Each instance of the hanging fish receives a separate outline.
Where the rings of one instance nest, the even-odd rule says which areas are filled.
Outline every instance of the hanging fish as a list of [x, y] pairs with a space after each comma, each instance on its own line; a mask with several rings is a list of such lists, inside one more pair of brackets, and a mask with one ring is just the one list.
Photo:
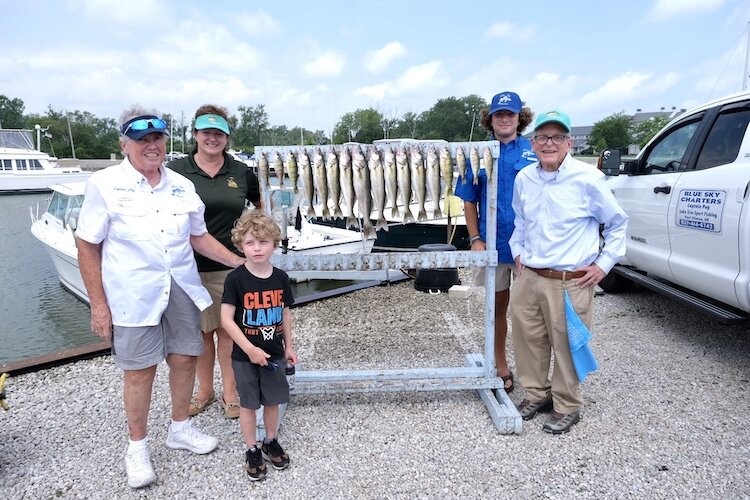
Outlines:
[[265, 152], [261, 152], [258, 163], [260, 177], [260, 181], [264, 183], [266, 190], [270, 189], [270, 169], [267, 156]]
[[471, 169], [473, 176], [473, 184], [476, 185], [478, 184], [478, 180], [480, 167], [480, 158], [478, 149], [476, 146], [472, 146], [470, 152], [470, 163]]
[[376, 231], [370, 219], [371, 207], [372, 204], [371, 195], [370, 177], [367, 162], [360, 148], [355, 147], [352, 159], [353, 180], [357, 203], [358, 214], [363, 220], [364, 237], [367, 239], [376, 238]]
[[404, 223], [409, 223], [416, 222], [410, 208], [412, 190], [411, 181], [411, 174], [408, 157], [404, 148], [400, 146], [397, 151], [396, 156], [396, 169], [398, 188], [404, 210], [402, 219]]
[[346, 216], [346, 225], [351, 228], [356, 226], [356, 217], [354, 213], [355, 191], [353, 181], [352, 162], [351, 155], [347, 147], [342, 147], [339, 159], [339, 172], [340, 188], [343, 195], [345, 207], [347, 211]]
[[326, 173], [325, 163], [321, 152], [319, 148], [316, 147], [313, 159], [313, 180], [317, 194], [318, 200], [322, 205], [322, 216], [324, 220], [330, 220], [330, 214], [328, 206], [328, 197]]
[[332, 216], [335, 218], [343, 218], [343, 214], [340, 207], [340, 201], [341, 189], [340, 185], [339, 160], [335, 150], [332, 146], [328, 152], [325, 163], [325, 167], [328, 191], [329, 198], [333, 201], [333, 209]]
[[417, 199], [418, 208], [417, 223], [427, 219], [425, 208], [426, 192], [426, 177], [424, 160], [419, 148], [415, 146], [416, 147], [412, 147], [410, 163], [412, 186]]
[[311, 166], [309, 157], [305, 149], [301, 147], [298, 157], [298, 166], [306, 199], [308, 206], [306, 216], [308, 219], [316, 216], [314, 205], [314, 187], [312, 167]]
[[297, 184], [298, 176], [298, 167], [296, 159], [294, 153], [289, 149], [285, 161], [285, 170], [288, 175], [293, 187], [294, 193], [298, 192]]
[[396, 157], [391, 146], [387, 145], [385, 148], [384, 157], [384, 172], [386, 187], [386, 195], [391, 207], [391, 218], [398, 218], [400, 214], [398, 207], [398, 183], [396, 167]]
[[376, 231], [382, 229], [388, 230], [388, 225], [384, 215], [385, 204], [386, 200], [385, 185], [385, 178], [384, 169], [378, 149], [371, 145], [369, 149], [369, 157], [368, 166], [370, 174], [371, 188], [373, 203], [377, 218], [375, 227]]
[[426, 173], [427, 189], [433, 204], [433, 219], [438, 219], [442, 218], [442, 212], [440, 208], [441, 191], [440, 176], [440, 169], [437, 151], [433, 145], [430, 145], [427, 150], [426, 169]]
[[274, 157], [274, 172], [276, 176], [279, 180], [279, 187], [282, 188], [284, 187], [284, 168], [282, 159], [280, 153], [276, 150]]
[[449, 149], [447, 145], [441, 148], [439, 155], [440, 170], [442, 179], [446, 186], [446, 198], [453, 195], [453, 167]]
[[488, 180], [492, 180], [494, 169], [494, 161], [490, 147], [486, 146], [483, 151], [483, 157], [484, 165], [486, 170], [487, 178]]
[[459, 175], [460, 181], [464, 182], [466, 175], [466, 159], [465, 154], [463, 149], [460, 145], [456, 147], [456, 153], [455, 151], [457, 170]]

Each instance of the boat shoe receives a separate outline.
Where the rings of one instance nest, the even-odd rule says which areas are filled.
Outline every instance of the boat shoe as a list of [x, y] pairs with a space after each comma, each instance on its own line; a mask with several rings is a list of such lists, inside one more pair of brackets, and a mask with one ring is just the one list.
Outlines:
[[225, 417], [231, 419], [237, 419], [240, 415], [240, 401], [225, 402], [225, 401], [222, 395], [219, 400], [219, 401], [224, 411]]
[[189, 408], [189, 416], [194, 416], [202, 412], [211, 404], [216, 401], [215, 394], [213, 394], [207, 399], [203, 400], [199, 400], [194, 398], [191, 402]]
[[565, 414], [555, 411], [553, 411], [547, 421], [543, 426], [543, 431], [553, 434], [562, 434], [568, 432], [572, 426], [579, 422], [580, 418], [580, 412], [576, 411]]

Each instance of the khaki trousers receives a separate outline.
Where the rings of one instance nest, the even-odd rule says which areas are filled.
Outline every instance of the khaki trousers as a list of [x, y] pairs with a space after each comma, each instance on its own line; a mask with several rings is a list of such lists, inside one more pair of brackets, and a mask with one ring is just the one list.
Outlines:
[[[572, 280], [563, 280], [543, 277], [528, 269], [524, 269], [516, 279], [511, 289], [510, 308], [515, 362], [519, 381], [526, 391], [528, 400], [537, 401], [552, 397], [555, 411], [565, 413], [577, 411], [582, 404], [578, 378], [573, 365], [569, 347], [563, 295], [563, 290], [567, 289], [576, 312], [590, 330], [592, 325], [594, 288], [581, 288]], [[554, 365], [550, 381], [549, 375], [552, 353], [554, 351]]]

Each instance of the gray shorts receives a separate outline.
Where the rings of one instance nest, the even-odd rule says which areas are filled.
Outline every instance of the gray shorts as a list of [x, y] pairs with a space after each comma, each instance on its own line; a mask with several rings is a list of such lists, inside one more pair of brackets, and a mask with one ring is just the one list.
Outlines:
[[279, 366], [272, 372], [268, 371], [265, 367], [246, 361], [231, 360], [234, 371], [241, 407], [257, 411], [262, 405], [275, 405], [289, 402], [289, 388], [286, 377], [286, 361], [282, 358], [273, 360]]
[[[495, 269], [495, 291], [498, 292], [508, 290], [511, 284], [511, 276], [515, 277], [515, 264], [498, 263]], [[474, 282], [475, 286], [480, 286], [484, 287], [485, 283], [485, 269], [489, 269], [484, 267], [480, 267], [475, 269], [474, 278]]]
[[172, 280], [168, 305], [162, 316], [159, 324], [152, 326], [126, 327], [114, 325], [112, 337], [112, 355], [117, 366], [124, 370], [138, 370], [157, 365], [172, 353], [193, 356], [197, 356], [203, 353], [203, 342], [199, 328], [200, 320], [200, 311], [187, 294]]
[[212, 332], [221, 326], [220, 312], [221, 308], [221, 301], [223, 293], [225, 280], [231, 270], [221, 270], [223, 271], [199, 272], [202, 284], [208, 291], [213, 303], [201, 313], [201, 331], [205, 333]]

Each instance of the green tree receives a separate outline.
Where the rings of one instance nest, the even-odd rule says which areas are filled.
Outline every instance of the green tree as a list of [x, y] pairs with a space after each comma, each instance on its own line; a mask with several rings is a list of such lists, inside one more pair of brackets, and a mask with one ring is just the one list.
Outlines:
[[397, 122], [393, 131], [390, 135], [391, 138], [416, 138], [419, 120], [419, 116], [415, 113], [410, 111], [403, 114], [401, 118]]
[[420, 139], [443, 139], [449, 141], [468, 141], [470, 135], [479, 133], [476, 129], [481, 109], [486, 106], [485, 100], [475, 94], [461, 98], [451, 97], [438, 100], [434, 106], [422, 114], [419, 119], [421, 132], [417, 134]]
[[638, 123], [633, 123], [631, 129], [631, 134], [633, 143], [638, 145], [642, 149], [656, 134], [660, 130], [670, 121], [666, 116], [657, 116]]
[[12, 129], [13, 128], [20, 128], [24, 127], [24, 116], [23, 112], [25, 106], [23, 100], [16, 98], [10, 99], [4, 95], [0, 95], [0, 128]]
[[269, 141], [269, 134], [270, 124], [268, 115], [263, 104], [259, 104], [255, 106], [238, 106], [239, 116], [238, 123], [235, 129], [232, 139], [233, 146], [238, 149], [249, 150], [253, 150], [256, 145], [277, 144]]
[[381, 124], [383, 120], [383, 115], [372, 107], [367, 109], [359, 109], [351, 113], [344, 114], [341, 119], [334, 128], [334, 143], [354, 142], [365, 143], [372, 143], [372, 141], [383, 138], [383, 130]]
[[631, 132], [632, 117], [621, 111], [605, 118], [597, 122], [593, 125], [589, 140], [595, 153], [607, 148], [626, 148], [633, 143]]
[[41, 150], [58, 157], [65, 158], [75, 157], [83, 159], [100, 158], [107, 158], [113, 153], [118, 154], [120, 150], [118, 139], [119, 134], [115, 120], [99, 118], [88, 112], [74, 111], [69, 113], [49, 107], [45, 115], [30, 114], [25, 119], [25, 127], [34, 130], [36, 125], [40, 125]]

